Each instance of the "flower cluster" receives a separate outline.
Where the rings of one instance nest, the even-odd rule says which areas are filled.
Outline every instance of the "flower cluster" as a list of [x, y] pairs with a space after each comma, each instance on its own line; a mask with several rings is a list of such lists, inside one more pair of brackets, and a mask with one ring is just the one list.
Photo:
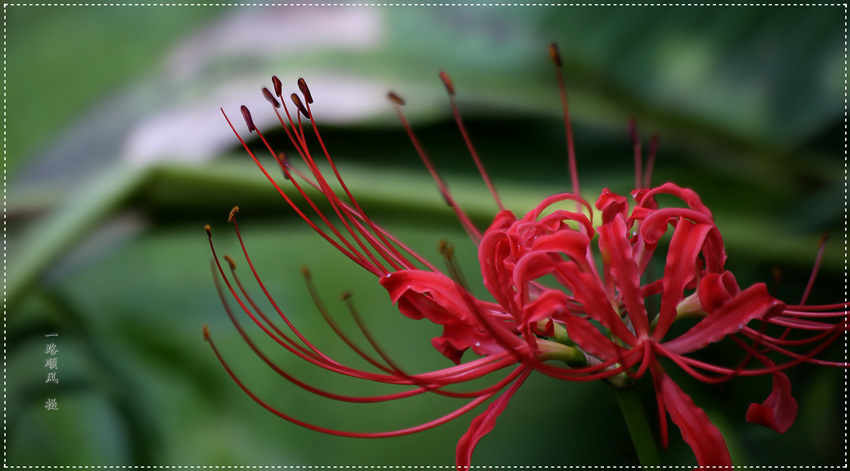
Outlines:
[[[459, 129], [500, 211], [486, 230], [480, 231], [455, 201], [403, 115], [404, 101], [393, 92], [389, 95], [414, 146], [452, 210], [477, 246], [482, 279], [493, 300], [478, 299], [468, 290], [448, 246], [441, 249], [447, 268], [444, 272], [411, 250], [369, 217], [346, 186], [317, 129], [310, 106], [314, 99], [302, 78], [298, 83], [301, 95], [292, 93], [293, 113], [286, 107], [280, 80], [273, 76], [273, 91], [262, 89], [307, 170], [303, 171], [273, 150], [243, 105], [242, 112], [249, 131], [257, 134], [307, 208], [298, 205], [249, 147], [226, 115], [227, 122], [254, 162], [298, 215], [332, 246], [373, 275], [405, 317], [428, 320], [443, 327], [442, 333], [431, 345], [455, 365], [436, 371], [409, 374], [390, 359], [364, 328], [377, 357], [358, 348], [326, 312], [304, 272], [318, 307], [336, 333], [375, 368], [371, 370], [351, 367], [328, 356], [306, 339], [273, 300], [256, 271], [244, 246], [233, 209], [230, 217], [253, 277], [287, 327], [286, 332], [269, 319], [245, 291], [229, 256], [230, 274], [226, 273], [211, 241], [221, 298], [236, 328], [256, 354], [276, 372], [301, 388], [330, 399], [362, 403], [394, 400], [427, 393], [465, 399], [465, 404], [451, 413], [411, 428], [377, 433], [347, 432], [307, 423], [264, 402], [235, 376], [204, 329], [205, 336], [233, 380], [257, 403], [286, 420], [313, 430], [344, 436], [376, 438], [410, 434], [448, 422], [490, 400], [490, 404], [472, 422], [456, 448], [457, 469], [468, 468], [475, 444], [494, 427], [494, 422], [532, 371], [568, 381], [604, 380], [621, 389], [649, 373], [656, 393], [663, 445], [667, 442], [667, 414], [679, 429], [700, 467], [733, 465], [724, 438], [706, 415], [664, 370], [672, 364], [704, 383], [716, 383], [740, 376], [771, 375], [773, 387], [763, 404], [751, 404], [745, 419], [784, 433], [796, 419], [797, 407], [785, 369], [802, 362], [846, 368], [846, 364], [817, 359], [816, 355], [848, 329], [846, 305], [788, 305], [773, 297], [763, 283], [741, 288], [725, 265], [724, 242], [711, 213], [694, 191], [669, 183], [650, 187], [656, 140], [643, 169], [639, 139], [633, 129], [637, 175], [632, 200], [604, 189], [593, 206], [580, 196], [567, 102], [558, 51], [553, 44], [549, 52], [556, 67], [565, 120], [573, 192], [551, 195], [521, 218], [504, 208], [470, 140], [454, 100], [454, 86], [446, 73], [441, 73]], [[290, 375], [258, 349], [238, 321], [225, 294], [268, 336], [300, 359], [338, 374], [399, 386], [399, 393], [370, 397], [352, 397], [318, 389]], [[742, 352], [733, 365], [719, 365], [694, 357], [695, 353], [723, 340]], [[511, 372], [481, 390], [458, 392], [450, 387], [507, 369]], [[308, 147], [306, 130], [311, 128], [333, 176], [324, 174]], [[323, 212], [307, 187], [318, 190], [331, 210]], [[655, 280], [647, 273], [653, 258], [664, 270]], [[657, 196], [680, 201], [677, 205], [660, 207]], [[469, 349], [476, 358], [462, 361]], [[815, 268], [824, 254], [821, 246]]]

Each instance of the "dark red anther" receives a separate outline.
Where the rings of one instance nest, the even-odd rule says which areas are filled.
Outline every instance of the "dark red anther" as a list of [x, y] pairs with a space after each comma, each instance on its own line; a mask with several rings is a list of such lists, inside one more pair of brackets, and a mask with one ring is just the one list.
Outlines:
[[312, 96], [307, 85], [305, 80], [303, 78], [299, 78], [298, 83], [298, 87], [305, 99], [308, 104], [312, 104], [313, 102]]
[[283, 175], [286, 180], [290, 180], [289, 171], [289, 161], [288, 156], [285, 152], [281, 152], [277, 154], [276, 153], [275, 158], [281, 168]]
[[273, 76], [272, 79], [273, 84], [276, 96], [283, 98], [282, 97], [282, 83], [278, 78], [277, 76]]
[[562, 62], [560, 54], [556, 43], [551, 43], [549, 47], [549, 54], [551, 59], [558, 68], [562, 67]]
[[309, 118], [309, 115], [300, 98], [297, 94], [293, 93], [291, 95], [291, 99], [292, 101], [299, 110], [304, 116], [304, 117]]
[[241, 110], [243, 117], [248, 127], [249, 132], [254, 132], [256, 129], [252, 118], [250, 112], [246, 106], [242, 104]]
[[454, 97], [455, 96], [455, 92], [453, 84], [451, 80], [447, 74], [446, 75], [445, 71], [440, 71], [439, 75], [445, 86], [450, 96]]
[[268, 89], [264, 87], [262, 90], [262, 92], [266, 100], [270, 102], [275, 108], [280, 108], [280, 104], [277, 100], [271, 93]]
[[405, 102], [400, 96], [393, 92], [389, 92], [387, 96], [389, 100], [395, 104], [403, 106]]

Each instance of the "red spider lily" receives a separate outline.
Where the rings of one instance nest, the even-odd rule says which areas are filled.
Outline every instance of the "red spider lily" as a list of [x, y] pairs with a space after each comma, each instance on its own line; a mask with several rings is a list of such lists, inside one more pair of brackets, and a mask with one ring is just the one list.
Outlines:
[[[410, 428], [374, 433], [341, 431], [307, 423], [264, 402], [235, 376], [204, 329], [204, 334], [227, 372], [252, 399], [281, 418], [309, 429], [346, 437], [373, 438], [411, 434], [448, 422], [493, 398], [487, 409], [475, 418], [456, 446], [457, 469], [468, 468], [475, 444], [494, 427], [495, 421], [532, 371], [569, 381], [606, 380], [616, 387], [626, 387], [649, 372], [655, 387], [663, 445], [667, 446], [667, 413], [693, 451], [700, 467], [733, 465], [724, 438], [702, 409], [666, 374], [661, 362], [674, 364], [701, 382], [716, 383], [738, 376], [772, 375], [774, 388], [763, 404], [751, 404], [745, 420], [785, 432], [795, 420], [797, 407], [785, 369], [802, 362], [843, 367], [847, 364], [814, 358], [848, 328], [846, 304], [808, 306], [804, 303], [823, 255], [823, 243], [801, 305], [789, 306], [771, 296], [763, 283], [740, 289], [733, 274], [724, 268], [726, 256], [722, 238], [711, 213], [694, 191], [669, 183], [649, 188], [657, 140], [653, 140], [645, 171], [637, 134], [632, 126], [636, 174], [632, 205], [626, 197], [604, 190], [595, 203], [597, 215], [579, 193], [572, 133], [558, 52], [553, 44], [549, 52], [556, 65], [565, 121], [573, 192], [550, 196], [520, 219], [504, 207], [467, 133], [454, 100], [455, 90], [447, 74], [441, 73], [459, 129], [486, 184], [500, 210], [487, 230], [480, 231], [455, 201], [414, 134], [402, 111], [403, 100], [393, 93], [389, 95], [418, 154], [467, 233], [476, 242], [483, 281], [494, 301], [479, 300], [469, 292], [447, 245], [441, 249], [448, 268], [443, 272], [372, 221], [347, 187], [322, 140], [311, 111], [312, 96], [303, 79], [297, 83], [302, 94], [289, 96], [297, 110], [291, 114], [283, 99], [281, 82], [273, 76], [274, 92], [262, 90], [308, 171], [301, 171], [273, 150], [243, 105], [242, 112], [250, 133], [255, 131], [307, 208], [300, 207], [270, 174], [227, 117], [227, 122], [261, 171], [298, 215], [332, 246], [375, 276], [403, 315], [413, 319], [427, 319], [443, 327], [442, 335], [431, 340], [434, 347], [455, 365], [426, 373], [407, 373], [389, 358], [363, 325], [349, 301], [350, 311], [378, 356], [359, 349], [328, 314], [305, 270], [308, 287], [322, 315], [346, 344], [374, 367], [371, 371], [347, 366], [319, 350], [294, 326], [264, 286], [243, 243], [233, 208], [230, 218], [252, 274], [263, 293], [286, 326], [286, 332], [273, 323], [246, 292], [229, 257], [230, 276], [225, 271], [210, 238], [222, 301], [234, 325], [252, 350], [274, 371], [303, 389], [330, 399], [359, 403], [387, 401], [431, 393], [468, 401], [450, 414]], [[401, 387], [398, 393], [377, 396], [349, 396], [322, 390], [299, 380], [273, 362], [254, 344], [235, 316], [225, 292], [264, 333], [289, 352], [307, 362], [338, 374]], [[722, 366], [695, 358], [693, 354], [723, 340], [739, 347], [742, 355], [733, 366]], [[511, 368], [510, 373], [481, 390], [459, 392], [450, 387]], [[311, 128], [333, 176], [323, 174], [307, 145], [307, 128]], [[653, 280], [646, 274], [653, 258], [663, 260], [663, 276]], [[306, 188], [317, 189], [331, 210], [323, 211]], [[659, 194], [680, 200], [678, 207], [659, 207]], [[660, 295], [660, 307], [648, 310], [646, 299]], [[471, 350], [478, 358], [462, 362], [465, 351]]]

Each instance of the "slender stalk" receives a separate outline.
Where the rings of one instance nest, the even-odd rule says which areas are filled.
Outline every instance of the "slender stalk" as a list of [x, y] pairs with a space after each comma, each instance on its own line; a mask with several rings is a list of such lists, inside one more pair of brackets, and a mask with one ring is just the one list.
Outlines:
[[648, 422], [644, 407], [637, 389], [634, 387], [614, 387], [615, 394], [627, 425], [634, 446], [640, 462], [642, 466], [660, 466], [660, 461], [656, 445], [653, 434]]

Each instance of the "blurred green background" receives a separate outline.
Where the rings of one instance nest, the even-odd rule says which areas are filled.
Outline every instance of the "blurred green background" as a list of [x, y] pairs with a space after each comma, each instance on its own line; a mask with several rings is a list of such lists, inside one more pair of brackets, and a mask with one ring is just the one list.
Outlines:
[[[457, 198], [483, 226], [496, 211], [453, 124], [437, 71], [451, 74], [472, 137], [507, 205], [519, 214], [548, 194], [569, 189], [561, 112], [547, 44], [558, 41], [565, 62], [583, 193], [592, 202], [604, 186], [624, 194], [632, 188], [633, 163], [626, 122], [635, 117], [644, 138], [657, 133], [661, 140], [654, 182], [670, 180], [695, 189], [712, 210], [728, 245], [729, 266], [743, 286], [763, 280], [784, 300], [795, 303], [803, 291], [821, 234], [831, 232], [825, 259], [811, 302], [839, 302], [844, 292], [844, 9], [840, 7], [316, 7], [62, 7], [6, 6], [6, 170], [7, 174], [6, 465], [448, 465], [472, 414], [428, 432], [403, 438], [367, 441], [326, 436], [286, 423], [258, 407], [231, 382], [200, 335], [205, 323], [232, 366], [259, 396], [300, 418], [334, 428], [376, 431], [415, 425], [460, 406], [449, 398], [425, 398], [366, 406], [339, 405], [298, 391], [265, 367], [243, 343], [227, 319], [212, 282], [204, 224], [211, 224], [221, 253], [239, 252], [225, 217], [237, 203], [245, 239], [268, 288], [309, 339], [341, 358], [352, 356], [320, 320], [298, 270], [307, 263], [329, 308], [343, 321], [348, 314], [337, 294], [348, 289], [370, 327], [402, 365], [414, 370], [449, 366], [428, 341], [440, 329], [400, 317], [376, 282], [332, 250], [295, 217], [238, 147], [218, 108], [239, 119], [238, 105], [249, 104], [259, 127], [271, 130], [273, 117], [258, 91], [276, 73], [293, 92], [298, 76], [308, 79], [323, 136], [353, 191], [373, 217], [435, 262], [439, 238], [454, 242], [466, 275], [476, 284], [476, 255], [416, 156], [384, 94], [392, 89], [407, 99], [410, 120]], [[614, 395], [603, 384], [567, 384], [534, 374], [475, 452], [474, 465], [637, 465]], [[843, 370], [801, 367], [793, 370], [794, 393], [801, 407], [796, 425], [784, 436], [743, 421], [747, 405], [767, 397], [770, 379], [740, 379], [718, 386], [705, 386], [679, 374], [674, 377], [724, 432], [736, 465], [837, 465], [844, 462]], [[389, 392], [314, 371], [267, 344], [274, 358], [305, 380], [343, 392]], [[673, 426], [664, 464], [693, 464], [693, 456]], [[58, 344], [58, 383], [45, 383], [48, 341]], [[280, 150], [291, 150], [283, 137], [269, 131]], [[654, 399], [642, 384], [654, 427]], [[57, 398], [58, 412], [44, 409], [46, 398]], [[843, 344], [825, 355], [843, 359]]]

